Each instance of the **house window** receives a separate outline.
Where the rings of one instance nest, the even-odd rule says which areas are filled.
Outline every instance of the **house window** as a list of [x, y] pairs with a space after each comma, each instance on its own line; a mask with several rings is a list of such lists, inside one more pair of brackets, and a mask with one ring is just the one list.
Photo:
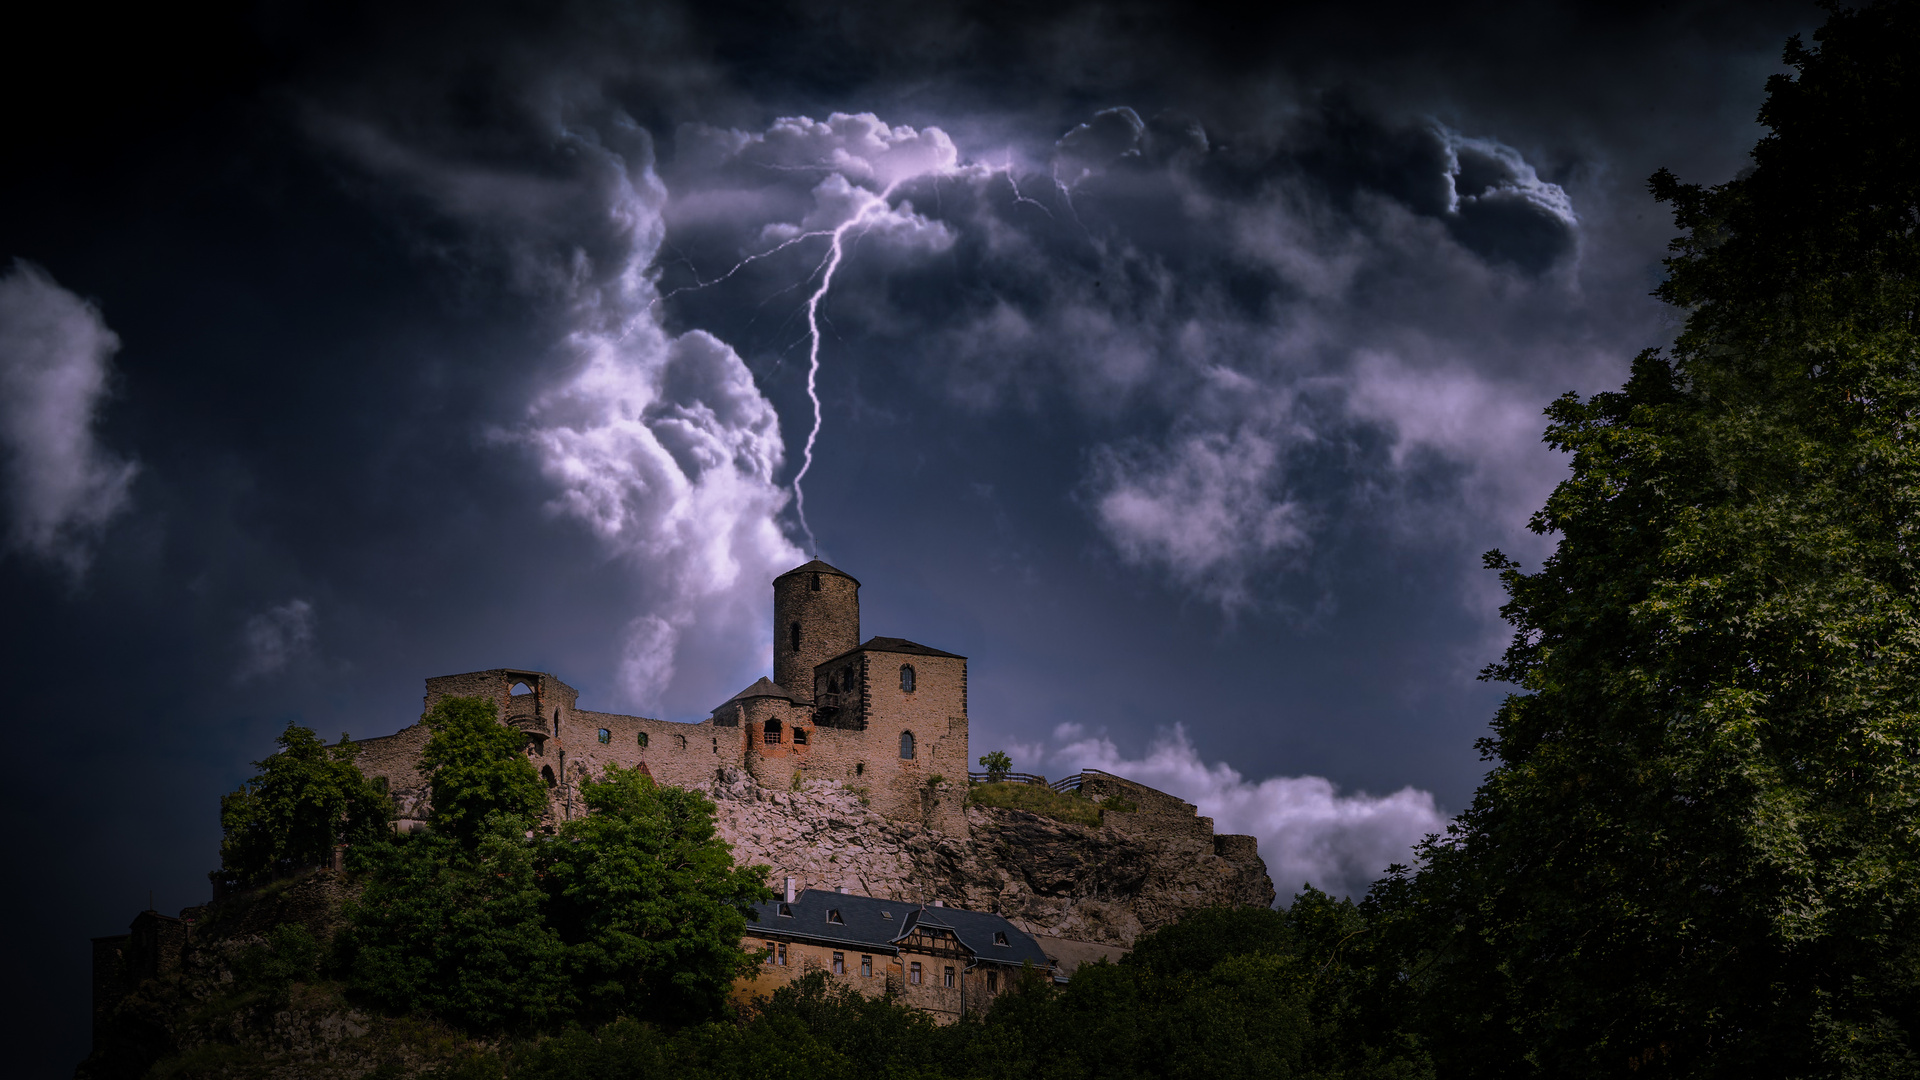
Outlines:
[[765, 965], [775, 965], [777, 961], [776, 947], [774, 943], [769, 942], [766, 946], [766, 954], [764, 960]]
[[827, 922], [833, 924], [838, 924], [845, 925], [839, 909], [830, 909], [827, 914]]
[[763, 740], [767, 744], [777, 744], [781, 742], [781, 726], [778, 720], [769, 719], [765, 724]]
[[988, 970], [986, 977], [987, 988], [989, 992], [996, 992], [998, 988], [998, 974], [996, 971]]
[[944, 986], [952, 989], [955, 985], [955, 968], [952, 966], [946, 966], [944, 970]]
[[994, 945], [1002, 947], [1010, 947], [1006, 933], [997, 931], [994, 935]]
[[910, 985], [920, 985], [922, 981], [922, 965], [918, 962], [914, 962], [909, 965], [909, 970], [908, 981]]
[[792, 740], [795, 745], [806, 745], [808, 742], [808, 734], [807, 729], [798, 726], [794, 726], [792, 733]]
[[790, 904], [784, 902], [778, 905], [777, 915], [781, 917], [792, 917], [792, 912]]
[[798, 652], [800, 648], [801, 633], [800, 628], [800, 623], [796, 621], [790, 624], [789, 629], [789, 633], [790, 651]]
[[645, 731], [638, 733], [637, 742], [639, 747], [643, 749], [649, 745], [649, 735]]
[[832, 953], [832, 973], [836, 975], [845, 975], [845, 964], [844, 953], [838, 952]]
[[902, 665], [900, 669], [900, 686], [902, 691], [911, 693], [915, 690], [916, 680], [915, 669], [910, 665]]
[[901, 733], [899, 756], [903, 759], [913, 759], [915, 755], [914, 735], [909, 731]]
[[776, 964], [782, 966], [787, 965], [788, 961], [787, 944], [783, 942], [776, 944], [777, 955]]
[[864, 977], [872, 977], [873, 972], [872, 969], [873, 961], [871, 955], [864, 955], [861, 957], [860, 974]]
[[611, 740], [611, 733], [609, 729], [602, 728], [597, 731], [598, 742], [602, 744], [610, 744]]

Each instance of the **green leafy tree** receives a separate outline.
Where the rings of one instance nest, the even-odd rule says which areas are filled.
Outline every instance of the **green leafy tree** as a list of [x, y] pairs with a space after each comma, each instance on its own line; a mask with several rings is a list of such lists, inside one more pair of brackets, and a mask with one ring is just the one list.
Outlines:
[[1012, 771], [1012, 760], [1004, 751], [994, 750], [977, 759], [987, 774], [989, 783], [1003, 782]]
[[221, 800], [222, 870], [215, 873], [243, 884], [259, 884], [294, 869], [330, 862], [336, 843], [359, 844], [380, 840], [387, 834], [393, 814], [391, 801], [380, 787], [366, 779], [355, 764], [358, 748], [343, 736], [339, 744], [327, 746], [309, 729], [290, 724], [277, 739], [278, 752], [254, 764], [259, 773]]
[[1534, 574], [1492, 552], [1507, 589], [1514, 642], [1488, 675], [1516, 684], [1482, 746], [1494, 768], [1450, 837], [1427, 845], [1428, 866], [1403, 903], [1430, 927], [1431, 1031], [1446, 1071], [1462, 1076], [1913, 1076], [1920, 1003], [1920, 542], [1920, 230], [1920, 11], [1905, 3], [1833, 14], [1813, 51], [1791, 42], [1785, 58], [1796, 74], [1771, 81], [1752, 173], [1713, 189], [1683, 185], [1663, 172], [1652, 184], [1683, 228], [1661, 295], [1689, 313], [1672, 353], [1643, 353], [1622, 390], [1553, 404], [1547, 441], [1572, 455], [1572, 472], [1532, 522], [1558, 549]]
[[771, 899], [764, 866], [738, 867], [714, 826], [714, 805], [698, 792], [655, 785], [645, 773], [611, 765], [603, 780], [582, 785], [588, 816], [562, 825], [557, 841], [543, 846], [542, 867], [550, 899], [551, 924], [568, 944], [569, 963], [586, 1017], [600, 1019], [623, 1015], [682, 1022], [716, 1015], [736, 977], [755, 971], [760, 957], [740, 948], [751, 904]]
[[395, 1014], [426, 1012], [478, 1034], [539, 1030], [571, 1016], [573, 994], [567, 978], [565, 946], [544, 920], [545, 893], [536, 874], [533, 845], [524, 839], [522, 820], [496, 812], [466, 841], [433, 830], [352, 852], [350, 865], [367, 879], [360, 900], [349, 909], [348, 927], [338, 940], [351, 991], [361, 1000]]
[[499, 723], [496, 703], [483, 697], [450, 697], [436, 704], [421, 720], [433, 732], [421, 758], [421, 768], [429, 782], [432, 806], [429, 823], [435, 831], [465, 842], [473, 842], [490, 817], [501, 814], [531, 828], [548, 805], [545, 786], [524, 753], [526, 734]]

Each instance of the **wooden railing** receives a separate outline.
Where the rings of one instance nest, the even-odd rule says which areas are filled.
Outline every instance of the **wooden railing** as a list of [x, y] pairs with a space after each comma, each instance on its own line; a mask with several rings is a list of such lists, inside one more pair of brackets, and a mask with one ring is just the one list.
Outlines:
[[1057, 781], [1050, 782], [1042, 775], [1013, 772], [1002, 774], [996, 777], [990, 773], [969, 771], [968, 780], [973, 783], [1004, 782], [1036, 784], [1049, 787], [1053, 790], [1063, 793], [1079, 791], [1084, 774], [1077, 773]]

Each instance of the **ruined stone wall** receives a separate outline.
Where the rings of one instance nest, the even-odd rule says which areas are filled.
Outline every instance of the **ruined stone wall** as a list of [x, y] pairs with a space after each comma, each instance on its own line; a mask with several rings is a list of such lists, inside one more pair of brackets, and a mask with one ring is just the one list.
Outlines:
[[425, 725], [416, 723], [392, 735], [355, 741], [358, 750], [357, 763], [363, 774], [371, 778], [382, 778], [387, 782], [388, 793], [394, 799], [402, 830], [426, 820], [430, 809], [430, 794], [418, 763], [432, 732]]

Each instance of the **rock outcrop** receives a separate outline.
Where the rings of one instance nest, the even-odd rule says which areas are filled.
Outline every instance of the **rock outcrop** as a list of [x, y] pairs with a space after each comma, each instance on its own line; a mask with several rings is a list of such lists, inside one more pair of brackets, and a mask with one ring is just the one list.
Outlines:
[[[1087, 782], [1104, 786], [1099, 795], [1122, 795], [1135, 810], [1106, 810], [1101, 826], [1074, 825], [1020, 810], [975, 806], [965, 808], [966, 835], [937, 832], [920, 823], [889, 821], [863, 803], [858, 789], [832, 781], [810, 781], [786, 791], [768, 790], [737, 770], [722, 770], [715, 781], [702, 787], [715, 801], [720, 832], [733, 844], [738, 862], [769, 865], [776, 889], [791, 875], [797, 888], [839, 889], [871, 896], [997, 912], [1031, 933], [1125, 947], [1141, 934], [1176, 921], [1187, 912], [1210, 906], [1271, 905], [1276, 894], [1250, 838], [1213, 835], [1211, 821], [1172, 797], [1110, 776]], [[963, 792], [939, 790], [937, 799], [963, 798]]]

